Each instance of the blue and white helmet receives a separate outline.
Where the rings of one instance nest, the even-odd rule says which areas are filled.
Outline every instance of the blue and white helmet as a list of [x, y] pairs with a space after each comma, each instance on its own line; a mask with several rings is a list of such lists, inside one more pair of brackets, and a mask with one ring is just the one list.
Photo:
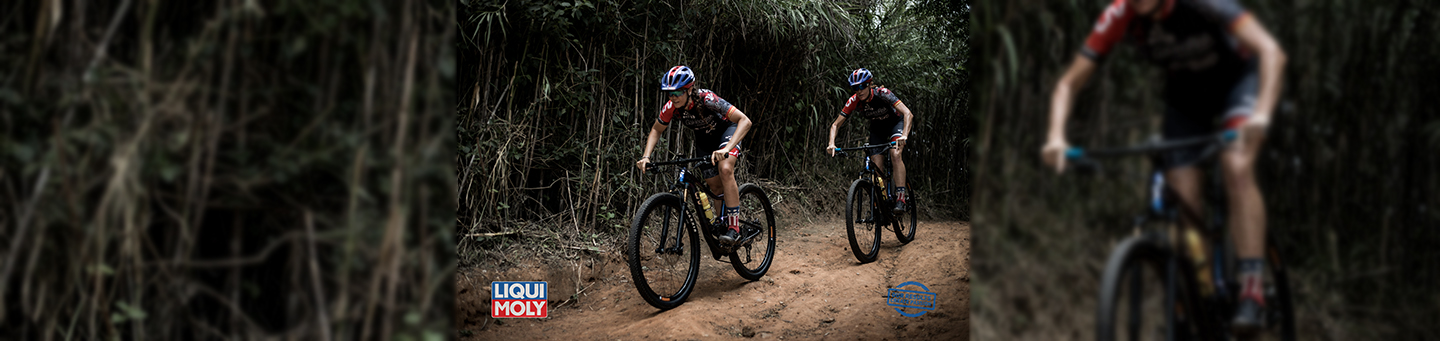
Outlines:
[[849, 77], [848, 82], [853, 91], [857, 91], [861, 89], [865, 86], [872, 80], [873, 76], [871, 72], [864, 68], [860, 68], [853, 71]]
[[673, 67], [661, 77], [660, 82], [662, 91], [670, 91], [682, 89], [690, 87], [694, 83], [696, 78], [692, 70], [686, 66], [681, 65]]

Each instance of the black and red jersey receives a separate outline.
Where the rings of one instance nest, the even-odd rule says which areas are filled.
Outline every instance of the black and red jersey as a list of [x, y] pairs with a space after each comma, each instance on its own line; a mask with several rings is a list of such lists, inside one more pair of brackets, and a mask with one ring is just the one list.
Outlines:
[[1138, 47], [1140, 54], [1165, 70], [1167, 79], [1166, 98], [1171, 101], [1182, 101], [1195, 98], [1195, 94], [1227, 89], [1245, 73], [1253, 55], [1242, 48], [1232, 32], [1243, 20], [1250, 20], [1250, 14], [1235, 0], [1160, 0], [1161, 19], [1156, 19], [1136, 12], [1127, 5], [1127, 0], [1115, 0], [1101, 14], [1080, 52], [1091, 60], [1100, 61], [1123, 39]]
[[868, 101], [862, 101], [858, 99], [856, 95], [852, 95], [847, 101], [841, 112], [841, 116], [849, 117], [852, 114], [857, 114], [857, 116], [874, 120], [882, 120], [894, 118], [898, 118], [901, 114], [895, 108], [902, 103], [895, 94], [886, 88], [881, 87], [867, 89], [871, 92]]
[[697, 89], [695, 94], [684, 108], [674, 106], [672, 102], [667, 101], [659, 115], [658, 122], [668, 126], [673, 119], [677, 119], [683, 124], [701, 134], [709, 134], [722, 131], [734, 123], [728, 120], [730, 112], [733, 106], [708, 89]]

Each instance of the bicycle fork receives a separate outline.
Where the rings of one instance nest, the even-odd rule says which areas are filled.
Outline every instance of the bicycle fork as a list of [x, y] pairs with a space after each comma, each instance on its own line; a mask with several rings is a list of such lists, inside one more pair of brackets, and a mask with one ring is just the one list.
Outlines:
[[[669, 240], [669, 232], [671, 229], [671, 222], [672, 210], [666, 209], [664, 213], [664, 219], [661, 228], [661, 238], [660, 236], [661, 245], [654, 251], [658, 254], [669, 254], [680, 255], [683, 251], [683, 240], [685, 220], [685, 206], [682, 201], [680, 212], [674, 212], [680, 217], [678, 226], [674, 226], [677, 233], [675, 233], [673, 247], [665, 247], [665, 242]], [[688, 192], [681, 192], [687, 195]]]

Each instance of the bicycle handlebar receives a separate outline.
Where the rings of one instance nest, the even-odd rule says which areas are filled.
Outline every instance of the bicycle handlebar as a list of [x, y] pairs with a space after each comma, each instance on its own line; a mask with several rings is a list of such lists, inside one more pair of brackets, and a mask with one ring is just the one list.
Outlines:
[[1215, 134], [1191, 138], [1143, 143], [1135, 146], [1087, 150], [1081, 147], [1072, 147], [1065, 152], [1065, 158], [1073, 163], [1077, 171], [1086, 172], [1097, 171], [1100, 167], [1098, 162], [1093, 158], [1117, 157], [1141, 154], [1151, 155], [1186, 148], [1198, 146], [1206, 146], [1199, 159], [1208, 158], [1220, 149], [1219, 147], [1234, 141], [1238, 136], [1238, 130], [1229, 129]]
[[847, 157], [849, 155], [845, 151], [863, 150], [867, 150], [867, 149], [884, 147], [887, 149], [894, 148], [897, 143], [892, 141], [884, 144], [877, 144], [861, 146], [857, 147], [845, 148], [835, 148], [834, 150], [837, 156]]
[[1098, 157], [1114, 157], [1141, 154], [1153, 154], [1197, 146], [1210, 145], [1224, 145], [1238, 138], [1238, 132], [1234, 130], [1226, 130], [1216, 134], [1191, 138], [1165, 141], [1143, 143], [1139, 145], [1127, 147], [1094, 149], [1088, 151], [1080, 147], [1072, 147], [1066, 151], [1065, 155], [1068, 160], [1077, 160]]
[[711, 158], [707, 157], [698, 157], [694, 158], [690, 158], [680, 159], [668, 161], [649, 163], [646, 164], [646, 171], [664, 166], [667, 166], [684, 164], [688, 164], [698, 162], [707, 161]]

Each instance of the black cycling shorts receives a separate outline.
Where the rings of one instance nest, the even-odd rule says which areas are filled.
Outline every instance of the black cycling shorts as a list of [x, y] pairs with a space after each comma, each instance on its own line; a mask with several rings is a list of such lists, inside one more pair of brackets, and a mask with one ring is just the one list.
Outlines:
[[[736, 132], [737, 126], [732, 124], [727, 128], [714, 134], [697, 134], [694, 146], [694, 154], [698, 157], [709, 156], [715, 151], [725, 147]], [[733, 158], [741, 156], [741, 143], [736, 143], [736, 146], [727, 153]], [[703, 176], [707, 179], [719, 174], [718, 173], [704, 172]]]
[[[1162, 125], [1162, 137], [1167, 140], [1189, 138], [1213, 134], [1235, 123], [1241, 122], [1253, 114], [1258, 93], [1258, 71], [1253, 61], [1244, 75], [1223, 96], [1226, 104], [1218, 110], [1213, 109], [1203, 110], [1188, 110], [1167, 104]], [[1190, 166], [1198, 163], [1205, 146], [1197, 146], [1169, 152], [1163, 155], [1162, 168], [1167, 169]]]
[[[903, 135], [904, 121], [899, 117], [895, 117], [883, 120], [871, 120], [869, 130], [870, 132], [867, 144], [882, 144], [894, 141]], [[884, 152], [885, 148], [870, 148], [867, 155], [871, 156], [880, 154]]]

